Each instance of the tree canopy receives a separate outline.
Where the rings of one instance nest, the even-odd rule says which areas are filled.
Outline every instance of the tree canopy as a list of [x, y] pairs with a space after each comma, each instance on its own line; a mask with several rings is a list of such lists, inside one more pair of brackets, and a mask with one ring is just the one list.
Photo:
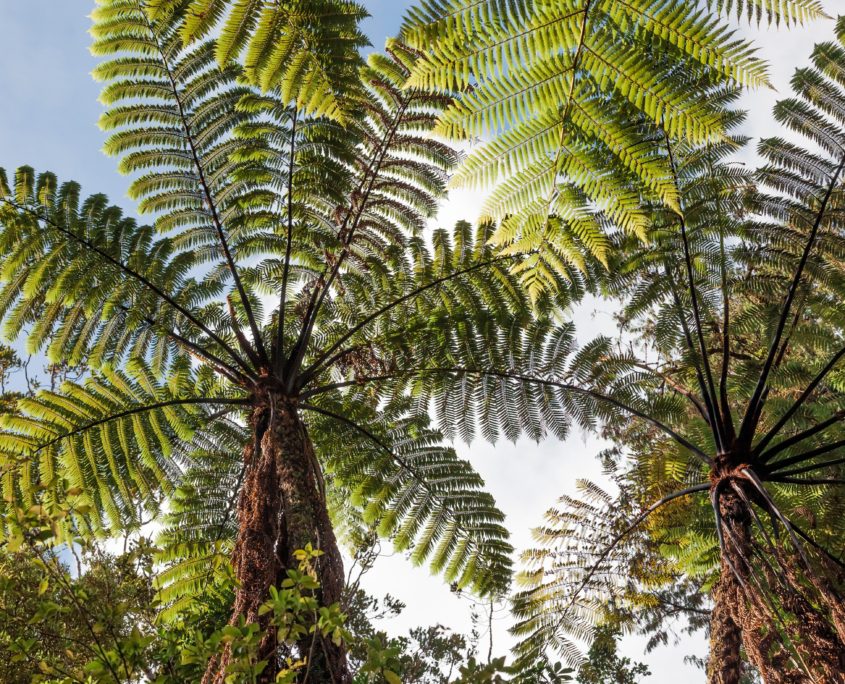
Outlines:
[[[90, 29], [104, 109], [100, 122], [141, 221], [75, 183], [26, 166], [0, 177], [0, 322], [17, 349], [0, 352], [0, 474], [4, 559], [2, 647], [45, 681], [265, 682], [634, 681], [648, 670], [614, 654], [618, 629], [637, 629], [666, 644], [668, 619], [691, 631], [707, 625], [712, 643], [706, 669], [713, 684], [737, 684], [755, 671], [771, 682], [845, 681], [845, 612], [842, 551], [843, 415], [842, 223], [845, 152], [845, 18], [792, 79], [792, 92], [772, 112], [786, 133], [758, 141], [759, 169], [735, 165], [735, 153], [751, 143], [737, 99], [745, 89], [771, 86], [765, 64], [735, 22], [791, 28], [824, 16], [819, 0], [564, 0], [421, 0], [409, 10], [399, 35], [363, 59], [365, 6], [346, 0], [98, 0]], [[471, 462], [458, 456], [452, 440], [566, 437], [574, 427], [606, 437], [615, 446], [602, 456], [615, 492], [589, 482], [550, 511], [515, 586], [508, 523]], [[517, 646], [512, 660], [481, 656], [474, 642], [431, 626], [396, 642], [370, 625], [374, 606], [345, 575], [342, 547], [359, 557], [380, 538], [480, 601], [512, 600]], [[587, 294], [603, 298], [614, 309], [618, 335], [579, 343], [576, 307]], [[450, 187], [484, 192], [480, 222], [431, 227]], [[51, 363], [50, 386], [5, 386], [24, 354]], [[103, 541], [121, 537], [139, 544], [121, 556], [102, 552]], [[90, 554], [74, 573], [61, 558], [79, 548]], [[60, 635], [44, 632], [53, 614], [70, 623]], [[93, 595], [106, 597], [102, 616], [81, 606]]]

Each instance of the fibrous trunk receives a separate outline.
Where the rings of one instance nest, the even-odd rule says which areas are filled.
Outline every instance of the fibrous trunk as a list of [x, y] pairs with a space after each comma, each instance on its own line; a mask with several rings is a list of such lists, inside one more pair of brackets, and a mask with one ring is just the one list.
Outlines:
[[752, 504], [775, 516], [771, 502], [756, 496], [755, 490], [746, 478], [730, 476], [715, 483], [723, 538], [720, 578], [713, 591], [714, 606], [711, 618], [711, 649], [708, 670], [709, 684], [740, 684], [743, 672], [742, 650], [749, 664], [761, 674], [766, 684], [811, 684], [817, 682], [845, 684], [845, 647], [839, 617], [843, 612], [841, 599], [828, 581], [807, 564], [797, 549], [769, 538], [756, 542], [752, 536]]
[[710, 654], [708, 672], [710, 684], [739, 684], [742, 676], [742, 632], [736, 609], [738, 602], [743, 600], [740, 581], [741, 573], [747, 574], [744, 564], [737, 566], [735, 562], [748, 552], [750, 532], [749, 523], [736, 494], [731, 492], [719, 497], [719, 506], [725, 532], [725, 552], [721, 560], [720, 578], [713, 590], [714, 605], [710, 625]]
[[[340, 601], [344, 583], [342, 561], [328, 514], [321, 470], [306, 429], [298, 414], [295, 402], [269, 393], [255, 405], [251, 419], [253, 441], [244, 449], [245, 473], [237, 507], [239, 529], [232, 560], [237, 586], [230, 624], [257, 623], [267, 632], [259, 648], [259, 658], [268, 662], [259, 682], [273, 682], [278, 669], [279, 647], [274, 629], [267, 630], [269, 615], [259, 615], [259, 608], [267, 599], [270, 586], [279, 586], [290, 569], [296, 569], [299, 563], [293, 554], [309, 544], [324, 553], [314, 562], [320, 588], [316, 594], [320, 605], [327, 606]], [[308, 658], [309, 681], [345, 684], [351, 680], [343, 647], [335, 645], [331, 640], [310, 634], [295, 646], [299, 658]], [[222, 655], [210, 662], [203, 684], [222, 684], [232, 655], [227, 646]]]

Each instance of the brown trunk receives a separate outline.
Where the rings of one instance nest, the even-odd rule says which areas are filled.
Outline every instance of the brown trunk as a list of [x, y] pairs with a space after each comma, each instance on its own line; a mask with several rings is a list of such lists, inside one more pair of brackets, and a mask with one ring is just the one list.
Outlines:
[[[755, 667], [767, 684], [814, 684], [818, 682], [845, 684], [845, 647], [837, 630], [837, 622], [841, 609], [834, 590], [812, 571], [808, 572], [794, 549], [785, 549], [770, 544], [762, 554], [753, 555], [754, 543], [752, 538], [750, 502], [757, 494], [744, 477], [729, 474], [715, 485], [720, 491], [719, 503], [724, 540], [720, 579], [713, 591], [714, 607], [711, 619], [711, 653], [708, 671], [710, 684], [739, 684], [742, 676], [741, 646], [749, 663]], [[765, 510], [769, 505], [760, 497], [755, 500]], [[824, 613], [823, 605], [829, 607], [829, 616]], [[810, 586], [817, 590], [813, 597]]]
[[742, 673], [742, 663], [741, 652], [742, 632], [734, 620], [732, 607], [737, 599], [736, 587], [737, 583], [730, 569], [726, 571], [723, 563], [720, 580], [714, 588], [712, 593], [714, 605], [710, 620], [710, 653], [708, 665], [708, 681], [712, 684], [739, 684]]
[[[259, 607], [267, 599], [270, 586], [280, 584], [290, 569], [296, 569], [299, 565], [294, 553], [310, 544], [324, 553], [315, 561], [315, 568], [321, 587], [317, 594], [320, 605], [328, 606], [340, 600], [344, 582], [342, 561], [327, 510], [321, 470], [305, 426], [299, 416], [295, 402], [270, 394], [253, 411], [251, 423], [254, 441], [244, 449], [246, 471], [238, 503], [239, 530], [232, 558], [233, 567], [238, 584], [230, 624], [236, 624], [241, 620], [267, 628], [269, 615], [259, 616]], [[300, 657], [308, 657], [309, 681], [347, 684], [351, 679], [344, 649], [318, 636], [315, 642], [310, 635], [296, 646]], [[260, 645], [259, 658], [269, 661], [259, 681], [272, 683], [279, 668], [275, 632], [271, 630]], [[203, 684], [222, 684], [231, 654], [227, 646], [221, 657], [211, 662], [203, 679]]]
[[[720, 579], [713, 590], [714, 607], [711, 615], [710, 630], [710, 653], [708, 667], [708, 681], [712, 684], [740, 684], [743, 666], [741, 651], [743, 634], [737, 616], [736, 608], [743, 599], [741, 585], [726, 556], [721, 559]], [[749, 533], [747, 515], [742, 515], [742, 504], [734, 492], [722, 492], [719, 504], [725, 530], [725, 544], [731, 559], [742, 577], [744, 566], [737, 567], [736, 561], [747, 552]], [[740, 552], [736, 553], [736, 546], [740, 546]]]
[[[816, 680], [838, 684], [845, 682], [845, 645], [836, 629], [836, 614], [825, 614], [825, 594], [818, 591], [818, 583], [811, 582], [816, 574], [814, 570], [804, 567], [803, 562], [793, 554], [783, 554], [783, 564], [787, 587], [779, 596], [782, 606], [794, 616], [796, 649], [803, 659], [811, 675], [806, 681]], [[817, 592], [809, 590], [812, 585]], [[841, 609], [841, 603], [836, 607]]]

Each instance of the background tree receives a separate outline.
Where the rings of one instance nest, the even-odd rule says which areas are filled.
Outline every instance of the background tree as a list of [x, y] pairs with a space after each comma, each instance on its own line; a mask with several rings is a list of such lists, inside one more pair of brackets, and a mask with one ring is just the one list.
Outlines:
[[648, 669], [643, 663], [632, 663], [629, 658], [620, 658], [617, 653], [617, 647], [619, 631], [608, 625], [597, 627], [593, 640], [587, 653], [587, 661], [579, 668], [577, 681], [581, 684], [635, 684], [651, 674]]

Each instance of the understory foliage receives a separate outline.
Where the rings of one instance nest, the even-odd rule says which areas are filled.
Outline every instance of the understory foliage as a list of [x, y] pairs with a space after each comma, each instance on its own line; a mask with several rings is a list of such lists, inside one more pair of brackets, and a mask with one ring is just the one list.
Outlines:
[[[0, 557], [0, 674], [8, 684], [134, 683], [179, 684], [200, 680], [209, 658], [229, 642], [236, 654], [229, 671], [228, 684], [254, 684], [268, 663], [257, 655], [262, 630], [257, 624], [225, 625], [234, 588], [231, 581], [217, 584], [212, 591], [198, 592], [177, 620], [161, 621], [154, 580], [155, 547], [142, 536], [121, 553], [111, 554], [94, 544], [78, 545], [71, 551], [48, 542], [50, 522], [30, 514], [21, 528], [21, 547]], [[467, 683], [503, 672], [503, 664], [486, 665], [474, 660], [474, 642], [439, 625], [411, 630], [407, 637], [390, 637], [379, 628], [378, 602], [366, 595], [345, 605], [320, 610], [315, 599], [314, 550], [303, 550], [299, 569], [293, 570], [278, 589], [273, 588], [263, 608], [282, 645], [293, 645], [301, 632], [314, 629], [306, 616], [319, 612], [315, 629], [347, 645], [354, 655], [356, 683], [404, 681], [409, 684]], [[291, 659], [276, 677], [277, 682], [307, 681], [307, 659]], [[400, 614], [404, 606], [393, 602], [393, 616]]]

